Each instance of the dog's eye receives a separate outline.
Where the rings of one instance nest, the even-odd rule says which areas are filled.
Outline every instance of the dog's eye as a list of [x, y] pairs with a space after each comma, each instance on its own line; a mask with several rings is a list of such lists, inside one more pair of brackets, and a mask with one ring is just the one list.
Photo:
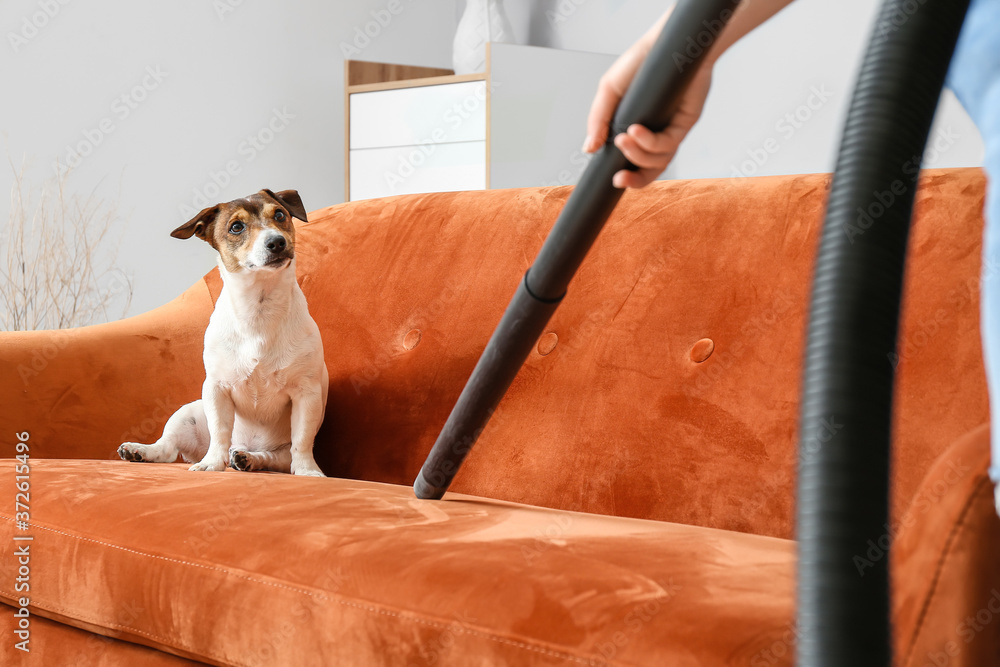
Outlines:
[[241, 234], [245, 227], [244, 223], [237, 221], [230, 224], [229, 232], [233, 234]]
[[280, 210], [277, 210], [274, 216], [274, 219], [278, 222], [282, 222], [284, 221], [286, 217], [284, 212]]

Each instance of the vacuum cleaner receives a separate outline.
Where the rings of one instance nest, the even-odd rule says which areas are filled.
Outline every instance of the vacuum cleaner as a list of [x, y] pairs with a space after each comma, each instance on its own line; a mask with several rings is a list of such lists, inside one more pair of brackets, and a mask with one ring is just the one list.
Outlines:
[[[895, 351], [906, 249], [919, 164], [969, 0], [883, 0], [857, 80], [838, 155], [814, 273], [804, 365], [800, 422], [796, 532], [798, 555], [797, 587], [798, 665], [811, 666], [891, 665], [892, 656], [889, 616], [889, 557], [883, 558], [860, 577], [852, 561], [888, 524], [891, 424], [894, 369], [887, 361]], [[417, 498], [441, 499], [566, 292], [571, 280], [624, 191], [612, 186], [612, 175], [621, 169], [635, 169], [610, 140], [636, 122], [656, 132], [664, 129], [715, 38], [734, 13], [739, 0], [680, 0], [615, 112], [607, 142], [591, 160], [507, 308], [414, 483]], [[831, 416], [845, 426], [831, 439], [822, 429]]]
[[633, 124], [641, 124], [656, 132], [667, 128], [683, 94], [714, 41], [733, 14], [740, 0], [683, 0], [678, 3], [615, 111], [606, 143], [590, 160], [534, 261], [526, 273], [479, 360], [413, 485], [418, 498], [440, 500], [533, 347], [567, 290], [568, 285], [625, 190], [612, 186], [612, 176], [621, 169], [636, 169], [613, 143], [613, 138]]

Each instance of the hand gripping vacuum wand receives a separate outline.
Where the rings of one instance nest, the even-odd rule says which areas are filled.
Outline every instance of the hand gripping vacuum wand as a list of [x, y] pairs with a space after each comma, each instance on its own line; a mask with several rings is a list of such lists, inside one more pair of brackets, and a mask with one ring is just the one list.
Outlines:
[[636, 122], [658, 132], [667, 127], [682, 95], [722, 29], [730, 19], [739, 0], [680, 0], [616, 110], [607, 142], [591, 160], [507, 308], [414, 483], [416, 496], [425, 499], [440, 499], [501, 400], [563, 297], [571, 280], [624, 191], [612, 186], [612, 176], [621, 169], [635, 169], [611, 140]]

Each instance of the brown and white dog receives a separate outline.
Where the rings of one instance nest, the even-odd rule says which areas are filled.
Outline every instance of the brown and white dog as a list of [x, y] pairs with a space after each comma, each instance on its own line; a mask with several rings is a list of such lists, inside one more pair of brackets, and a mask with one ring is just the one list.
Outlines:
[[314, 439], [324, 415], [328, 391], [328, 376], [319, 328], [309, 314], [305, 298], [296, 280], [294, 216], [305, 222], [307, 215], [297, 191], [289, 190], [276, 193], [266, 189], [247, 197], [207, 208], [170, 234], [183, 240], [197, 235], [219, 252], [219, 268], [224, 284], [205, 334], [204, 359], [206, 374], [201, 400], [182, 406], [166, 423], [162, 437], [155, 444], [123, 443], [117, 453], [127, 461], [174, 462], [179, 454], [192, 465], [190, 470], [222, 470], [228, 465], [238, 470], [271, 470], [299, 475], [324, 476], [313, 456]]

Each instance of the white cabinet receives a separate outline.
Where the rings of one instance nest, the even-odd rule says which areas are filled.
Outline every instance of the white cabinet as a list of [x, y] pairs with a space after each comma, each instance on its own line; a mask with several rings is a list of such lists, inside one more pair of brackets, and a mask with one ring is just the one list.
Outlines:
[[346, 197], [352, 200], [425, 192], [485, 189], [492, 187], [524, 187], [575, 183], [588, 159], [579, 151], [585, 134], [585, 121], [599, 78], [614, 60], [615, 56], [490, 43], [485, 73], [455, 76], [447, 70], [354, 61], [345, 63], [346, 99]]
[[355, 200], [414, 193], [486, 189], [486, 177], [485, 140], [453, 143], [433, 143], [360, 149], [351, 149], [350, 154], [352, 174], [350, 184], [350, 200]]
[[352, 150], [380, 147], [414, 145], [427, 142], [442, 143], [486, 141], [486, 84], [484, 80], [357, 93], [350, 95], [351, 115], [350, 142]]
[[424, 192], [483, 189], [486, 185], [486, 87], [485, 79], [411, 87], [357, 92], [349, 95], [349, 159], [350, 163], [349, 200]]

